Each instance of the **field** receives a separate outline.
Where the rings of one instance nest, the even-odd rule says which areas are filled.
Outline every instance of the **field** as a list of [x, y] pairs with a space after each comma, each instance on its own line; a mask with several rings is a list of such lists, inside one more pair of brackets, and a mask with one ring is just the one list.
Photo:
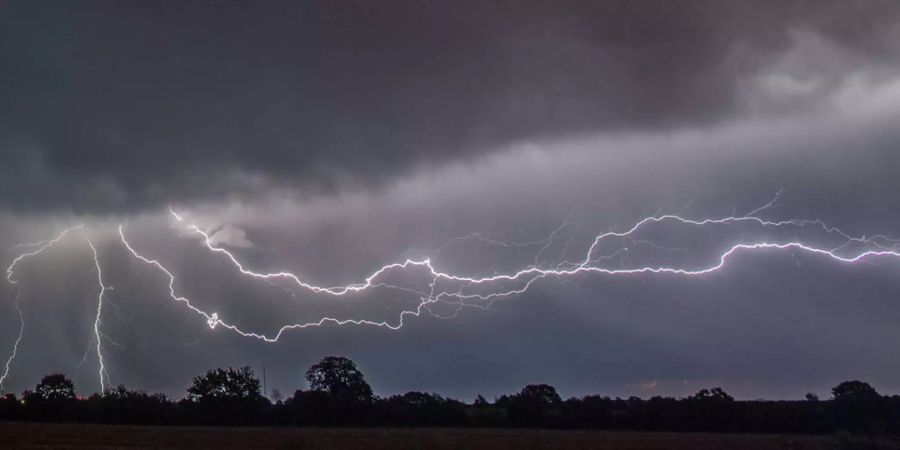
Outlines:
[[637, 450], [716, 450], [772, 449], [811, 450], [842, 448], [834, 437], [687, 433], [669, 433], [469, 429], [375, 429], [255, 428], [228, 428], [117, 426], [64, 424], [0, 423], [0, 448], [128, 449], [183, 448], [212, 448], [386, 450], [421, 449], [434, 450], [478, 449], [523, 450], [538, 449], [581, 450], [596, 449]]

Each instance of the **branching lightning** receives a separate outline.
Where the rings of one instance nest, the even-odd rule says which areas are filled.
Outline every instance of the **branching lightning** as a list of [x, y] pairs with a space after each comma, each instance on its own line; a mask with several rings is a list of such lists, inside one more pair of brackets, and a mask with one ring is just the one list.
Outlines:
[[[16, 286], [16, 293], [13, 303], [19, 319], [19, 329], [10, 354], [5, 363], [3, 372], [0, 376], [0, 391], [2, 389], [10, 371], [13, 362], [17, 355], [24, 334], [25, 326], [24, 314], [20, 306], [21, 289], [17, 286], [19, 282], [14, 276], [16, 266], [25, 259], [39, 255], [65, 239], [72, 232], [83, 229], [83, 225], [77, 225], [64, 230], [53, 239], [33, 243], [19, 244], [12, 248], [31, 248], [36, 247], [36, 249], [29, 252], [23, 253], [14, 258], [6, 270], [6, 279], [9, 284]], [[94, 322], [94, 331], [96, 342], [96, 350], [98, 355], [101, 392], [105, 389], [105, 378], [108, 378], [103, 359], [101, 341], [102, 332], [100, 330], [103, 299], [106, 289], [102, 277], [102, 271], [96, 248], [91, 240], [83, 236], [92, 251], [100, 289], [96, 318]]]
[[[539, 258], [562, 228], [556, 228], [546, 240], [512, 244], [485, 238], [478, 234], [469, 235], [476, 239], [507, 247], [518, 246], [542, 245], [533, 264], [516, 272], [496, 274], [482, 277], [453, 274], [437, 269], [430, 258], [405, 260], [380, 267], [359, 283], [330, 287], [313, 284], [288, 271], [265, 273], [250, 270], [230, 251], [215, 244], [211, 236], [196, 224], [186, 223], [184, 215], [169, 210], [176, 223], [185, 223], [186, 229], [198, 235], [203, 244], [210, 252], [222, 255], [230, 261], [241, 275], [264, 280], [283, 279], [313, 293], [338, 297], [361, 292], [378, 287], [402, 289], [420, 294], [419, 302], [415, 308], [402, 311], [396, 322], [355, 319], [341, 319], [326, 317], [316, 321], [287, 324], [271, 335], [243, 330], [214, 313], [203, 311], [192, 304], [188, 298], [175, 293], [176, 276], [158, 261], [141, 255], [127, 240], [123, 226], [119, 228], [120, 239], [135, 258], [154, 266], [169, 278], [170, 297], [174, 300], [186, 304], [190, 309], [204, 317], [211, 328], [222, 326], [243, 336], [274, 342], [278, 341], [286, 331], [330, 324], [341, 325], [371, 325], [395, 330], [402, 327], [407, 316], [419, 316], [437, 302], [448, 302], [459, 307], [489, 307], [493, 301], [524, 293], [538, 280], [549, 277], [565, 278], [591, 273], [608, 275], [667, 274], [686, 276], [700, 276], [722, 270], [730, 258], [739, 252], [770, 249], [781, 250], [796, 250], [827, 257], [839, 262], [850, 263], [877, 256], [900, 257], [900, 252], [894, 249], [900, 241], [880, 235], [869, 238], [852, 236], [819, 220], [794, 219], [778, 221], [765, 220], [757, 215], [776, 205], [779, 195], [773, 200], [743, 216], [734, 215], [721, 218], [692, 219], [672, 214], [659, 214], [642, 219], [625, 231], [604, 233], [596, 236], [580, 261], [559, 263], [553, 268], [543, 268], [538, 263]], [[726, 249], [713, 264], [704, 267], [692, 268], [669, 266], [645, 266], [629, 268], [609, 268], [596, 264], [628, 248], [620, 249], [612, 255], [595, 256], [601, 243], [617, 238], [629, 239], [639, 230], [649, 225], [671, 222], [697, 227], [749, 223], [765, 228], [800, 228], [815, 227], [826, 233], [839, 235], [844, 241], [841, 245], [831, 248], [823, 248], [797, 241], [737, 243]], [[391, 270], [404, 270], [412, 268], [424, 269], [429, 279], [429, 293], [377, 282], [378, 278]], [[838, 252], [853, 243], [875, 247], [852, 255], [843, 255]], [[521, 283], [517, 288], [506, 288], [507, 283]], [[437, 288], [438, 283], [451, 284], [450, 288]], [[470, 288], [481, 288], [481, 292], [471, 292]], [[642, 240], [637, 242], [654, 243]]]
[[[77, 225], [64, 230], [53, 239], [33, 243], [19, 244], [14, 248], [27, 248], [36, 247], [35, 250], [21, 254], [13, 259], [6, 270], [6, 278], [8, 283], [12, 285], [17, 285], [18, 281], [14, 278], [14, 272], [17, 265], [22, 261], [28, 258], [39, 255], [49, 248], [63, 240], [67, 235], [73, 231], [83, 228], [83, 225]], [[19, 303], [21, 294], [21, 290], [17, 288], [17, 290], [14, 300], [14, 306], [17, 312], [19, 321], [19, 329], [10, 355], [5, 362], [3, 374], [0, 377], [0, 391], [2, 391], [5, 382], [8, 376], [12, 364], [17, 355], [18, 350], [24, 333], [25, 325], [24, 314]]]
[[7, 359], [5, 363], [3, 372], [0, 376], [0, 391], [1, 393], [4, 385], [3, 384], [8, 376], [11, 366], [11, 365], [17, 354], [19, 345], [22, 339], [25, 326], [24, 315], [19, 302], [21, 291], [17, 291], [14, 301], [14, 306], [18, 315], [19, 325], [18, 333], [13, 345], [10, 356]]
[[92, 252], [94, 262], [97, 274], [97, 280], [100, 287], [98, 298], [95, 320], [93, 324], [95, 342], [99, 368], [98, 373], [101, 393], [105, 391], [105, 379], [109, 379], [106, 370], [103, 356], [102, 343], [102, 334], [100, 329], [102, 316], [103, 299], [106, 289], [103, 279], [101, 266], [97, 250], [93, 243], [90, 239], [85, 238]]
[[[737, 253], [766, 250], [795, 251], [850, 264], [879, 257], [900, 258], [900, 240], [883, 235], [855, 237], [818, 219], [767, 220], [760, 216], [776, 205], [780, 193], [769, 202], [745, 214], [714, 218], [690, 218], [680, 214], [657, 214], [643, 218], [624, 231], [610, 231], [594, 236], [579, 259], [549, 264], [540, 260], [567, 226], [565, 222], [542, 240], [514, 243], [504, 242], [475, 233], [454, 240], [474, 240], [498, 247], [521, 249], [536, 248], [536, 253], [531, 263], [515, 271], [484, 276], [453, 273], [438, 268], [432, 257], [399, 261], [378, 268], [360, 282], [337, 286], [320, 286], [290, 271], [262, 272], [252, 270], [231, 251], [215, 243], [210, 233], [188, 220], [186, 214], [169, 211], [175, 223], [197, 236], [203, 248], [212, 254], [224, 257], [240, 276], [272, 283], [288, 284], [294, 290], [327, 297], [340, 297], [363, 294], [376, 289], [391, 289], [417, 298], [416, 306], [401, 310], [393, 321], [356, 318], [323, 317], [317, 320], [284, 324], [271, 333], [244, 329], [216, 312], [202, 309], [177, 290], [178, 277], [159, 260], [139, 252], [127, 238], [125, 224], [118, 226], [119, 241], [133, 258], [156, 269], [167, 280], [168, 296], [202, 318], [210, 329], [222, 327], [242, 336], [275, 343], [290, 330], [333, 325], [362, 325], [397, 330], [403, 327], [406, 319], [427, 314], [441, 318], [454, 318], [465, 307], [489, 309], [495, 301], [524, 293], [540, 280], [547, 278], [568, 279], [583, 275], [624, 276], [642, 274], [668, 274], [676, 276], [697, 277], [711, 274], [724, 269]], [[611, 267], [608, 262], [643, 245], [657, 251], [675, 251], [687, 253], [687, 249], [669, 247], [635, 236], [646, 227], [671, 225], [690, 228], [706, 233], [707, 227], [750, 226], [764, 232], [796, 232], [810, 230], [837, 239], [839, 245], [823, 246], [793, 239], [774, 239], [732, 242], [708, 263], [699, 265], [642, 265]], [[101, 329], [104, 297], [108, 288], [104, 283], [101, 263], [94, 243], [85, 236], [92, 253], [100, 289], [93, 328], [101, 391], [108, 381], [102, 346], [104, 335]], [[13, 274], [16, 264], [25, 258], [40, 254], [81, 226], [66, 229], [54, 239], [33, 244], [24, 244], [16, 247], [37, 248], [15, 258], [7, 269], [7, 282], [17, 284]], [[424, 277], [426, 289], [385, 282], [386, 274], [395, 272]], [[17, 294], [15, 303], [20, 319], [20, 330], [0, 382], [1, 387], [19, 347], [24, 327], [24, 319]], [[454, 312], [448, 315], [436, 313], [433, 309], [437, 304], [450, 305]], [[571, 247], [574, 239], [571, 233], [562, 250], [561, 256]], [[606, 254], [602, 250], [617, 242], [620, 247]], [[439, 254], [447, 244], [435, 251]]]
[[82, 229], [84, 225], [76, 225], [62, 231], [58, 236], [53, 239], [29, 244], [21, 244], [16, 247], [38, 247], [35, 250], [21, 254], [12, 260], [11, 264], [6, 269], [7, 281], [11, 284], [18, 284], [18, 281], [13, 278], [16, 265], [24, 259], [38, 255], [64, 239], [71, 232]]

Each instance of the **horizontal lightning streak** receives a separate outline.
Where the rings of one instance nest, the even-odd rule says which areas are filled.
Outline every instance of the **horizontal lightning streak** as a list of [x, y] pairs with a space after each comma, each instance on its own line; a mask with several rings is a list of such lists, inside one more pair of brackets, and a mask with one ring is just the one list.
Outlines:
[[[208, 313], [193, 305], [187, 297], [176, 294], [175, 287], [176, 277], [157, 260], [145, 257], [136, 251], [128, 241], [124, 233], [124, 227], [120, 225], [119, 230], [120, 239], [128, 251], [136, 258], [155, 267], [169, 278], [169, 294], [172, 300], [183, 303], [191, 310], [203, 317], [210, 328], [215, 328], [219, 326], [226, 328], [244, 337], [252, 337], [268, 342], [276, 342], [284, 332], [288, 330], [322, 326], [327, 324], [344, 325], [366, 325], [383, 327], [395, 330], [402, 327], [404, 318], [409, 315], [419, 316], [426, 302], [422, 301], [415, 310], [409, 310], [401, 312], [398, 324], [392, 324], [386, 321], [375, 321], [360, 319], [339, 319], [327, 317], [311, 322], [286, 325], [280, 328], [274, 337], [270, 337], [264, 334], [244, 331], [235, 325], [221, 320], [217, 313]], [[318, 292], [325, 292], [335, 295], [342, 295], [353, 290], [353, 286], [340, 290], [332, 290], [306, 285]], [[387, 268], [385, 268], [369, 278], [369, 280], [373, 279]], [[403, 263], [385, 267], [406, 267]], [[260, 276], [258, 278], [270, 278], [272, 277]], [[286, 276], [281, 273], [276, 276]], [[299, 282], [299, 278], [294, 278]], [[361, 290], [358, 286], [356, 290]], [[373, 285], [369, 282], [368, 286]]]
[[[358, 283], [329, 287], [316, 285], [291, 272], [262, 273], [248, 269], [232, 252], [215, 244], [211, 235], [193, 223], [186, 224], [186, 228], [200, 237], [203, 245], [208, 251], [226, 257], [241, 275], [266, 281], [283, 279], [315, 294], [339, 297], [379, 288], [396, 290], [417, 296], [418, 302], [414, 308], [402, 310], [395, 321], [324, 317], [319, 320], [282, 325], [273, 335], [245, 330], [214, 313], [205, 311], [176, 291], [176, 276], [159, 261], [139, 253], [126, 238], [124, 225], [119, 225], [118, 232], [121, 243], [134, 258], [154, 267], [168, 278], [169, 297], [203, 318], [211, 329], [222, 327], [242, 336], [275, 343], [289, 330], [335, 325], [363, 325], [397, 330], [403, 327], [407, 317], [419, 317], [423, 312], [439, 318], [454, 318], [463, 307], [490, 308], [496, 300], [524, 293], [539, 280], [550, 277], [567, 278], [583, 274], [599, 274], [612, 276], [636, 274], [669, 274], [683, 276], [701, 276], [722, 270], [736, 253], [748, 251], [777, 250], [793, 250], [826, 257], [837, 262], [854, 263], [870, 257], [900, 257], [900, 240], [881, 235], [869, 237], [854, 237], [820, 220], [795, 219], [775, 221], [759, 218], [758, 214], [773, 206], [778, 198], [777, 194], [773, 200], [743, 216], [693, 219], [674, 214], [658, 214], [641, 219], [626, 231], [602, 233], [594, 237], [581, 260], [559, 262], [553, 267], [544, 267], [539, 260], [566, 225], [565, 223], [553, 231], [547, 239], [516, 244], [498, 241], [475, 234], [465, 237], [509, 248], [523, 248], [540, 245], [532, 264], [512, 273], [496, 273], [490, 276], [470, 276], [445, 272], [437, 269], [430, 258], [410, 259], [382, 266]], [[624, 239], [632, 245], [646, 244], [659, 250], [687, 251], [658, 245], [653, 242], [634, 238], [635, 232], [649, 225], [669, 222], [692, 226], [751, 224], [765, 228], [815, 228], [822, 232], [840, 237], [844, 242], [837, 247], [825, 248], [798, 241], [778, 242], [741, 242], [731, 245], [710, 264], [702, 267], [654, 266], [611, 268], [599, 265], [629, 250], [628, 245], [613, 252], [598, 256], [600, 245], [613, 239]], [[97, 249], [88, 237], [84, 236], [92, 252], [99, 288], [96, 312], [93, 324], [94, 344], [98, 358], [101, 393], [105, 389], [108, 379], [102, 345], [103, 334], [101, 330], [104, 299], [107, 290]], [[7, 281], [13, 285], [19, 283], [14, 277], [15, 266], [25, 259], [42, 253], [82, 226], [78, 225], [62, 231], [56, 238], [31, 244], [20, 244], [17, 248], [36, 248], [14, 258], [6, 271]], [[429, 279], [427, 291], [379, 281], [388, 271], [421, 270]], [[6, 379], [23, 335], [25, 323], [17, 292], [14, 303], [19, 316], [19, 333], [0, 379], [0, 388]], [[430, 308], [437, 303], [455, 305], [455, 312], [444, 316], [435, 314]], [[852, 244], [861, 244], [869, 247], [852, 255], [846, 250]], [[179, 224], [185, 221], [184, 216], [170, 209], [170, 214]], [[564, 253], [571, 243], [570, 237], [564, 248]]]
[[[127, 242], [122, 225], [119, 230], [121, 240], [134, 257], [154, 266], [169, 278], [170, 298], [185, 304], [196, 313], [204, 317], [211, 328], [222, 326], [243, 336], [256, 338], [268, 342], [276, 342], [288, 330], [321, 326], [326, 324], [345, 325], [369, 325], [396, 330], [402, 327], [407, 316], [419, 317], [424, 310], [430, 312], [430, 305], [439, 302], [449, 302], [460, 307], [486, 307], [469, 301], [488, 302], [524, 293], [538, 280], [549, 277], [570, 277], [582, 274], [627, 275], [632, 274], [669, 274], [685, 276], [701, 276], [721, 270], [732, 256], [738, 252], [770, 249], [779, 250], [795, 250], [828, 257], [839, 262], [852, 263], [871, 257], [883, 256], [900, 257], [900, 252], [880, 244], [895, 244], [899, 241], [880, 235], [871, 238], [853, 237], [836, 228], [826, 225], [823, 221], [794, 219], [778, 221], [765, 220], [755, 215], [774, 205], [776, 199], [744, 216], [732, 216], [721, 218], [691, 219], [673, 214], [656, 215], [644, 218], [625, 231], [604, 233], [595, 237], [580, 263], [560, 263], [554, 268], [544, 268], [534, 264], [515, 272], [481, 277], [459, 275], [436, 270], [430, 258], [418, 260], [411, 259], [382, 266], [359, 283], [330, 287], [319, 286], [303, 280], [296, 274], [286, 271], [263, 273], [250, 270], [226, 249], [215, 245], [211, 236], [195, 224], [187, 224], [187, 229], [200, 236], [203, 244], [210, 252], [224, 255], [242, 275], [265, 280], [280, 278], [289, 280], [299, 287], [317, 294], [341, 296], [378, 287], [396, 288], [420, 295], [419, 304], [413, 309], [401, 311], [397, 322], [325, 317], [317, 321], [284, 325], [273, 335], [246, 331], [222, 319], [215, 313], [209, 313], [196, 307], [186, 297], [176, 294], [174, 285], [177, 278], [158, 261], [141, 255]], [[879, 250], [869, 250], [850, 256], [841, 256], [836, 250], [846, 247], [848, 243], [832, 249], [821, 248], [801, 242], [762, 242], [734, 244], [722, 253], [714, 264], [699, 268], [652, 266], [615, 269], [593, 265], [606, 257], [593, 257], [601, 242], [615, 238], [628, 238], [640, 229], [650, 224], [670, 221], [693, 226], [751, 223], [764, 227], [817, 227], [823, 231], [840, 235], [847, 241], [879, 246]], [[428, 294], [416, 290], [377, 282], [378, 277], [393, 269], [401, 270], [414, 267], [426, 269], [431, 280]], [[492, 288], [494, 283], [521, 282], [521, 287], [485, 293], [464, 293], [462, 289], [480, 286]], [[458, 285], [455, 290], [435, 290], [439, 281], [452, 282]], [[560, 232], [558, 227], [548, 239], [540, 242], [544, 245], [540, 251], [544, 252], [555, 234]], [[171, 214], [177, 222], [184, 222], [183, 216], [170, 209]]]

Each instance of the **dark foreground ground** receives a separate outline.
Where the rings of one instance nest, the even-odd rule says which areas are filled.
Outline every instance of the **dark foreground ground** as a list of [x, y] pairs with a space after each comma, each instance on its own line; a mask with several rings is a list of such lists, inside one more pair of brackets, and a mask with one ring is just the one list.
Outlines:
[[128, 449], [183, 448], [212, 448], [382, 450], [425, 449], [429, 450], [470, 449], [530, 450], [535, 449], [586, 450], [590, 449], [653, 450], [675, 449], [706, 450], [782, 449], [801, 450], [872, 448], [882, 449], [895, 448], [896, 441], [867, 441], [830, 436], [747, 435], [733, 434], [567, 431], [468, 429], [363, 429], [162, 427], [66, 424], [0, 423], [0, 448]]

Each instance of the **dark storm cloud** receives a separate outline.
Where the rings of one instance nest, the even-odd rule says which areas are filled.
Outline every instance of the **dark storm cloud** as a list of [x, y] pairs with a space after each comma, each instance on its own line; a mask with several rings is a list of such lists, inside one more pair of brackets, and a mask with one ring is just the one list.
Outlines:
[[821, 74], [841, 74], [857, 65], [889, 65], [895, 61], [897, 47], [891, 37], [900, 9], [894, 1], [683, 2], [293, 2], [254, 4], [239, 2], [16, 2], [4, 4], [0, 22], [0, 203], [25, 210], [131, 211], [168, 202], [257, 194], [275, 187], [327, 193], [341, 186], [370, 186], [418, 167], [475, 156], [514, 140], [605, 130], [663, 128], [710, 123], [745, 112], [742, 82], [776, 63], [793, 44], [796, 30], [814, 33], [842, 49], [848, 60]]

